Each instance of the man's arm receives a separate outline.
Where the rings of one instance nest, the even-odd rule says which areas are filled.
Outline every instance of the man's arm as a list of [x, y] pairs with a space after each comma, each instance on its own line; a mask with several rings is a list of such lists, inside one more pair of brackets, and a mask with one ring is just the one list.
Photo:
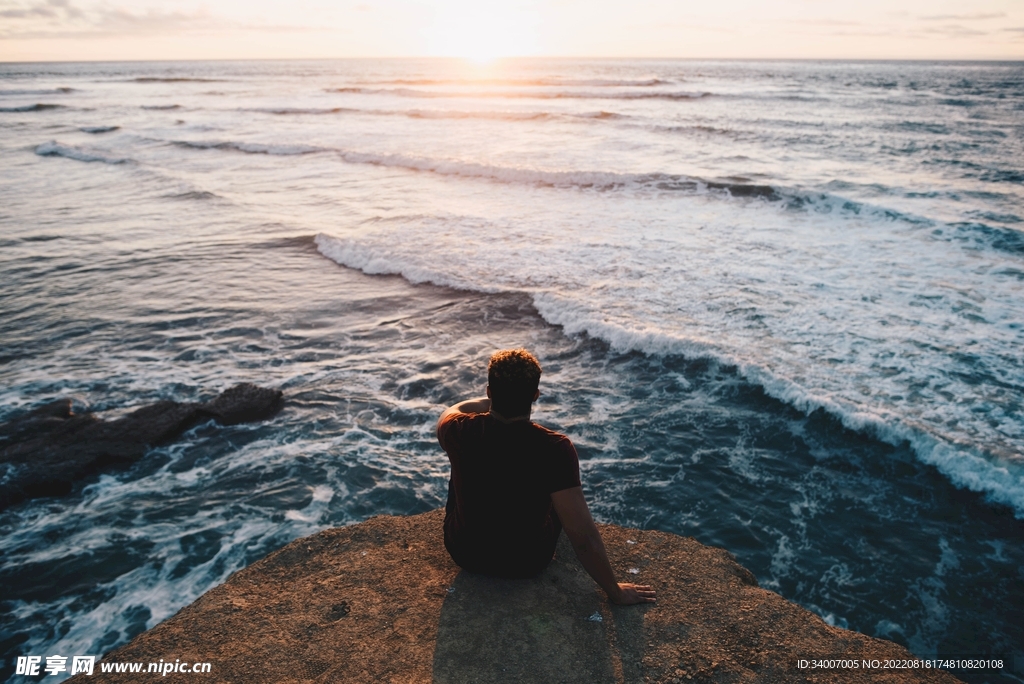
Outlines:
[[650, 586], [616, 582], [601, 536], [593, 520], [583, 494], [582, 487], [578, 486], [552, 493], [551, 498], [556, 512], [581, 564], [606, 593], [611, 602], [624, 605], [655, 602], [655, 592]]
[[491, 400], [487, 397], [482, 397], [474, 399], [465, 400], [454, 405], [445, 410], [440, 417], [438, 423], [438, 429], [441, 423], [449, 416], [453, 414], [464, 413], [487, 413], [490, 409]]

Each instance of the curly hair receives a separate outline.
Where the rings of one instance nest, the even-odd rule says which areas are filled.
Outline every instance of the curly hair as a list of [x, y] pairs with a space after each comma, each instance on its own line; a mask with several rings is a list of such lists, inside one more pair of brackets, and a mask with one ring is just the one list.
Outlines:
[[493, 409], [502, 416], [511, 417], [528, 414], [538, 388], [542, 370], [538, 360], [530, 352], [523, 348], [496, 351], [490, 358], [488, 366], [488, 382]]

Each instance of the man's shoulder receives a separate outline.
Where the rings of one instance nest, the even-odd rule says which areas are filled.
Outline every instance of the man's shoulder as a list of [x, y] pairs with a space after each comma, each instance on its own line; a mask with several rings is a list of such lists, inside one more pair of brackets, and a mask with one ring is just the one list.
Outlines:
[[575, 454], [575, 448], [570, 438], [564, 434], [546, 427], [534, 422], [530, 422], [531, 426], [542, 441], [554, 448], [567, 451], [571, 450]]
[[535, 422], [531, 421], [530, 425], [541, 434], [555, 441], [565, 440], [569, 440], [569, 436]]
[[452, 423], [468, 421], [480, 418], [487, 414], [475, 413], [468, 413], [457, 411], [455, 411], [443, 416], [440, 422], [440, 425], [447, 425]]
[[483, 418], [487, 414], [472, 413], [454, 412], [442, 416], [437, 428], [439, 438], [452, 431], [461, 432], [464, 427]]

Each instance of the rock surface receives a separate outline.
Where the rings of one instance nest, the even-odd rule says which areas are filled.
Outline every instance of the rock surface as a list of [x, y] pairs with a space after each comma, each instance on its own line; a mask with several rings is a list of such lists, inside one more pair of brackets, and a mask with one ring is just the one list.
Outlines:
[[170, 441], [198, 423], [211, 419], [226, 425], [269, 418], [281, 408], [283, 400], [282, 392], [245, 383], [234, 386], [207, 403], [184, 403], [162, 401], [138, 409], [116, 420], [104, 421], [90, 414], [73, 414], [69, 399], [52, 402], [0, 426], [0, 510], [27, 498], [65, 495], [76, 481], [104, 469], [127, 466], [141, 457], [149, 447]]
[[[725, 551], [667, 533], [600, 525], [613, 566], [622, 578], [655, 585], [659, 595], [655, 606], [611, 607], [575, 558], [563, 534], [555, 560], [541, 576], [527, 580], [502, 580], [464, 573], [450, 560], [442, 545], [442, 510], [409, 517], [380, 516], [350, 527], [332, 529], [298, 540], [241, 571], [169, 619], [106, 656], [104, 663], [210, 662], [210, 674], [168, 674], [170, 680], [214, 682], [436, 682], [440, 683], [493, 682], [846, 682], [957, 682], [953, 676], [940, 670], [869, 671], [863, 670], [807, 671], [795, 667], [799, 658], [902, 659], [913, 657], [899, 645], [827, 625], [815, 615], [756, 585], [755, 578]], [[93, 676], [78, 675], [73, 682], [138, 681], [140, 676], [103, 674], [99, 663]]]

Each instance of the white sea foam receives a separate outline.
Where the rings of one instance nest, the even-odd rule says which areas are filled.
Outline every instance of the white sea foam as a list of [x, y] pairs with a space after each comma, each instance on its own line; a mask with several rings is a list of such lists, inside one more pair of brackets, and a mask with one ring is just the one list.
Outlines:
[[[646, 230], [649, 239], [638, 241], [626, 222], [605, 236], [606, 242], [575, 239], [587, 231], [571, 230], [557, 237], [542, 229], [544, 244], [532, 247], [522, 225], [515, 244], [502, 234], [506, 227], [469, 221], [463, 229], [444, 218], [445, 229], [419, 218], [402, 228], [388, 226], [340, 239], [322, 233], [315, 238], [319, 251], [336, 262], [372, 274], [399, 274], [409, 280], [483, 292], [528, 291], [542, 317], [570, 334], [585, 334], [605, 341], [615, 350], [710, 359], [735, 368], [742, 377], [808, 414], [820, 408], [840, 419], [845, 426], [895, 445], [909, 442], [921, 460], [939, 469], [957, 486], [986, 494], [993, 501], [1008, 505], [1024, 518], [1024, 463], [1014, 451], [1021, 438], [991, 428], [954, 404], [922, 405], [899, 397], [919, 371], [901, 364], [895, 381], [879, 376], [879, 355], [886, 359], [919, 350], [933, 326], [938, 335], [956, 311], [931, 311], [927, 319], [899, 323], [896, 316], [915, 311], [913, 291], [866, 319], [861, 297], [869, 297], [881, 283], [864, 280], [862, 271], [872, 263], [889, 270], [871, 252], [877, 216], [860, 212], [833, 225], [836, 231], [859, 231], [859, 244], [848, 239], [840, 249], [854, 249], [840, 268], [835, 250], [814, 268], [810, 264], [824, 256], [815, 243], [831, 244], [834, 238], [818, 233], [809, 244], [792, 243], [780, 254], [750, 252], [746, 244], [760, 244], [756, 233], [740, 236], [731, 244], [728, 236]], [[699, 283], [698, 274], [716, 268], [735, 269], [737, 286], [756, 281], [756, 291], [687, 296], [686, 292]], [[919, 234], [910, 220], [901, 239], [918, 246], [918, 269], [929, 253], [936, 277], [952, 278], [958, 267], [949, 262], [950, 254]], [[738, 212], [760, 211], [765, 233], [777, 230], [771, 215], [743, 202], [724, 205], [712, 196], [691, 196], [705, 207], [712, 202], [734, 222]], [[1012, 309], [1014, 286], [1003, 292], [990, 291], [986, 298], [994, 316]], [[943, 352], [926, 359], [948, 384], [957, 372]], [[1018, 335], [1012, 328], [988, 331], [992, 345], [1012, 347]], [[983, 286], [962, 277], [942, 287], [953, 295]], [[796, 279], [775, 260], [808, 264], [810, 270]], [[866, 334], [882, 345], [865, 356], [855, 345]], [[796, 344], [808, 348], [795, 366], [788, 351]], [[887, 250], [893, 236], [891, 224], [876, 249]], [[705, 239], [729, 247], [719, 254], [711, 253]], [[844, 315], [860, 320], [857, 334], [850, 330]], [[800, 318], [784, 311], [796, 305], [806, 312]], [[777, 310], [779, 296], [793, 299], [784, 310]], [[848, 282], [843, 270], [856, 271], [856, 282]], [[951, 419], [961, 423], [961, 432], [947, 428]], [[830, 285], [823, 284], [821, 269], [827, 269]], [[821, 367], [807, 363], [807, 358], [821, 358]], [[826, 360], [843, 359], [834, 371]], [[883, 281], [889, 277], [881, 269], [876, 276]]]

